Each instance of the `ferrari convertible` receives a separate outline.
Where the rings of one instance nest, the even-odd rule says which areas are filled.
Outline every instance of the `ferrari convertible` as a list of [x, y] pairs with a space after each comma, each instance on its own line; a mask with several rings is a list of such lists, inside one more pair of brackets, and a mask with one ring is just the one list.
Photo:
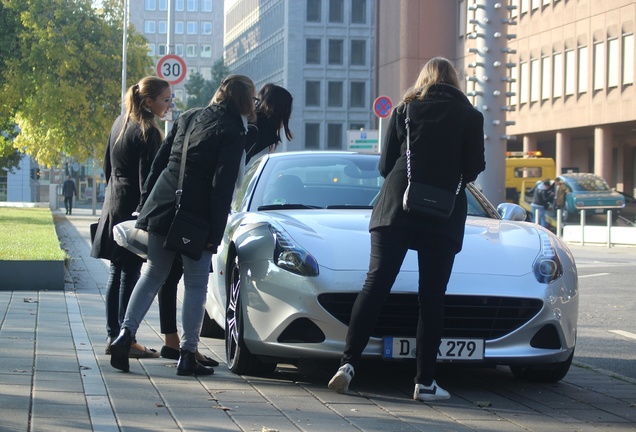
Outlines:
[[[259, 159], [247, 169], [241, 188], [235, 193], [222, 244], [213, 258], [213, 271], [210, 275], [203, 336], [225, 337], [227, 366], [236, 374], [255, 375], [273, 372], [278, 362], [293, 362], [303, 359], [340, 359], [353, 303], [364, 282], [368, 268], [370, 245], [368, 227], [373, 202], [384, 181], [378, 172], [379, 155], [348, 152], [307, 151], [270, 154]], [[472, 183], [467, 186], [468, 212], [463, 249], [457, 257], [446, 295], [444, 334], [437, 361], [489, 366], [506, 365], [517, 378], [536, 381], [557, 381], [567, 375], [575, 350], [579, 301], [577, 271], [573, 256], [565, 244], [548, 230], [525, 221], [525, 211], [516, 204], [504, 203], [495, 208]], [[418, 312], [417, 287], [418, 274], [416, 253], [409, 252], [363, 355], [390, 361], [413, 361], [415, 354], [415, 335]]]

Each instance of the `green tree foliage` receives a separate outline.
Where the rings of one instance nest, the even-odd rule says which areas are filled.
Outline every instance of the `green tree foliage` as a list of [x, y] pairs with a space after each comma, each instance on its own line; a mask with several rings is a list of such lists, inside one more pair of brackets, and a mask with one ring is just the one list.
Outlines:
[[221, 58], [215, 62], [212, 68], [212, 76], [211, 80], [205, 80], [202, 75], [197, 72], [192, 74], [185, 86], [188, 96], [187, 98], [186, 109], [206, 106], [209, 102], [222, 81], [229, 73], [228, 69]]
[[[92, 0], [0, 0], [4, 17], [10, 21], [7, 27], [2, 23], [0, 41], [9, 40], [7, 56], [3, 50], [3, 68], [0, 80], [3, 102], [0, 112], [0, 126], [13, 122], [19, 127], [19, 133], [13, 142], [14, 146], [44, 165], [59, 163], [64, 154], [82, 160], [94, 154], [102, 157], [111, 124], [121, 110], [121, 77], [123, 0], [107, 0], [102, 2], [102, 10], [93, 9]], [[127, 85], [131, 85], [144, 76], [152, 73], [152, 60], [148, 57], [146, 40], [131, 29], [128, 34], [127, 53]]]

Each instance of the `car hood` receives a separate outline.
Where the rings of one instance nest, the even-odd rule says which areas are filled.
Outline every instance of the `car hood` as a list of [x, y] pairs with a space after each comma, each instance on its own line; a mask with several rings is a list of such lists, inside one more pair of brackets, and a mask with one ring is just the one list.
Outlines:
[[[370, 247], [368, 226], [371, 210], [286, 210], [266, 213], [298, 243], [316, 258], [320, 266], [339, 271], [368, 271]], [[464, 241], [462, 252], [456, 258], [454, 272], [472, 274], [522, 275], [532, 272], [532, 264], [540, 251], [540, 243], [537, 230], [531, 223], [515, 222], [483, 218], [467, 217]], [[416, 253], [410, 252], [404, 262], [402, 271], [417, 271]]]
[[615, 192], [601, 191], [577, 191], [571, 193], [573, 199], [586, 202], [591, 202], [600, 204], [607, 203], [615, 204], [620, 201], [623, 202], [625, 201], [624, 197], [620, 194]]

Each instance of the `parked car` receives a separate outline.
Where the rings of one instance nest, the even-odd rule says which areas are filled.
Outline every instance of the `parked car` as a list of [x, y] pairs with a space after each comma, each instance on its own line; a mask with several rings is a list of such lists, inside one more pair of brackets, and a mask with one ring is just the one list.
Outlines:
[[566, 197], [565, 207], [563, 210], [562, 217], [564, 221], [572, 220], [580, 216], [581, 210], [585, 209], [587, 215], [606, 214], [608, 210], [612, 210], [612, 216], [613, 220], [617, 219], [626, 202], [625, 197], [621, 194], [612, 190], [604, 179], [597, 175], [589, 173], [571, 173], [558, 176], [565, 184], [568, 190]]
[[[368, 227], [373, 201], [384, 182], [378, 171], [379, 155], [342, 152], [292, 152], [265, 155], [247, 170], [242, 186], [235, 196], [222, 244], [213, 258], [214, 272], [210, 274], [204, 336], [225, 336], [226, 359], [229, 369], [238, 374], [261, 374], [273, 372], [278, 361], [292, 362], [301, 359], [339, 359], [342, 353], [353, 302], [362, 286], [368, 269], [370, 246]], [[575, 351], [579, 300], [576, 268], [573, 256], [562, 241], [547, 230], [525, 221], [525, 211], [517, 204], [503, 203], [496, 210], [471, 183], [466, 190], [468, 201], [468, 216], [463, 250], [457, 257], [446, 295], [444, 339], [438, 357], [440, 362], [457, 362], [484, 365], [509, 365], [517, 378], [543, 381], [558, 381], [566, 375]], [[391, 361], [413, 359], [418, 311], [417, 289], [418, 273], [416, 253], [411, 251], [407, 256], [363, 356]]]

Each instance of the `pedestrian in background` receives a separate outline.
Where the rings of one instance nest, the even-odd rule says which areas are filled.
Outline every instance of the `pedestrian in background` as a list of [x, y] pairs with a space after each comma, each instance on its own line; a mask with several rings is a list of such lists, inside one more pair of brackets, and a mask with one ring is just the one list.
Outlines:
[[63, 184], [62, 191], [64, 198], [64, 202], [66, 210], [66, 215], [72, 215], [73, 199], [74, 197], [78, 197], [78, 193], [76, 185], [74, 181], [69, 174]]
[[[134, 219], [133, 213], [139, 205], [142, 188], [149, 174], [151, 165], [162, 141], [162, 134], [154, 118], [165, 116], [172, 104], [172, 92], [168, 82], [160, 78], [148, 76], [129, 88], [125, 95], [125, 113], [117, 117], [111, 129], [104, 158], [103, 169], [106, 181], [106, 192], [101, 214], [91, 252], [92, 257], [110, 260], [110, 272], [106, 290], [106, 325], [107, 341], [106, 354], [110, 353], [110, 343], [118, 335], [132, 291], [140, 275], [143, 260], [133, 253], [119, 246], [114, 240], [112, 231], [114, 225], [124, 221]], [[129, 354], [135, 358], [150, 358], [160, 356], [156, 351], [135, 342]]]
[[567, 191], [565, 186], [559, 177], [555, 178], [553, 187], [554, 189], [554, 198], [555, 210], [563, 209], [565, 205], [565, 199]]
[[[340, 393], [346, 392], [384, 304], [399, 272], [407, 251], [411, 249], [417, 250], [419, 273], [418, 295], [419, 305], [419, 316], [416, 334], [416, 372], [413, 398], [422, 402], [449, 398], [450, 394], [435, 382], [437, 354], [442, 335], [444, 320], [444, 297], [456, 254], [461, 250], [467, 213], [467, 201], [464, 189], [466, 184], [475, 180], [485, 167], [483, 117], [472, 105], [461, 90], [456, 70], [448, 60], [439, 57], [432, 59], [424, 65], [414, 86], [406, 92], [403, 101], [393, 111], [384, 140], [379, 167], [381, 175], [386, 178], [373, 209], [370, 222], [371, 242], [370, 264], [366, 280], [353, 305], [341, 366], [328, 384], [329, 388]], [[460, 186], [453, 212], [447, 220], [414, 214], [403, 209], [403, 196], [407, 186], [406, 127], [407, 105], [409, 118], [412, 180], [454, 192]]]
[[[249, 164], [250, 159], [254, 160], [265, 152], [273, 152], [281, 141], [281, 131], [284, 130], [285, 137], [289, 140], [293, 140], [293, 134], [289, 128], [289, 122], [292, 112], [293, 96], [283, 87], [270, 83], [263, 85], [256, 98], [256, 122], [248, 124], [248, 133], [246, 139], [246, 164]], [[158, 298], [160, 313], [160, 326], [161, 332], [164, 336], [164, 344], [160, 352], [162, 358], [178, 360], [180, 356], [180, 340], [177, 330], [177, 288], [183, 272], [181, 258], [176, 257], [168, 277], [158, 293]], [[219, 366], [217, 361], [197, 351], [196, 356], [198, 362], [205, 366]], [[237, 177], [237, 187], [240, 187], [239, 179]]]
[[182, 314], [183, 333], [180, 343], [180, 356], [177, 366], [177, 375], [211, 375], [213, 370], [197, 362], [196, 354], [204, 313], [211, 259], [222, 239], [238, 174], [244, 155], [248, 121], [255, 120], [255, 86], [251, 79], [242, 75], [232, 75], [224, 79], [207, 107], [187, 111], [180, 116], [166, 139], [153, 163], [151, 172], [143, 192], [137, 227], [149, 232], [147, 262], [134, 289], [119, 336], [111, 345], [111, 366], [122, 371], [129, 371], [128, 353], [140, 324], [150, 307], [157, 293], [168, 277], [176, 254], [162, 246], [175, 215], [176, 194], [186, 130], [191, 127], [180, 204], [181, 208], [211, 223], [206, 244], [199, 260], [182, 256], [185, 289]]
[[547, 223], [545, 217], [546, 210], [551, 202], [550, 191], [551, 184], [548, 178], [537, 184], [534, 189], [533, 198], [531, 205], [533, 221], [547, 228]]

